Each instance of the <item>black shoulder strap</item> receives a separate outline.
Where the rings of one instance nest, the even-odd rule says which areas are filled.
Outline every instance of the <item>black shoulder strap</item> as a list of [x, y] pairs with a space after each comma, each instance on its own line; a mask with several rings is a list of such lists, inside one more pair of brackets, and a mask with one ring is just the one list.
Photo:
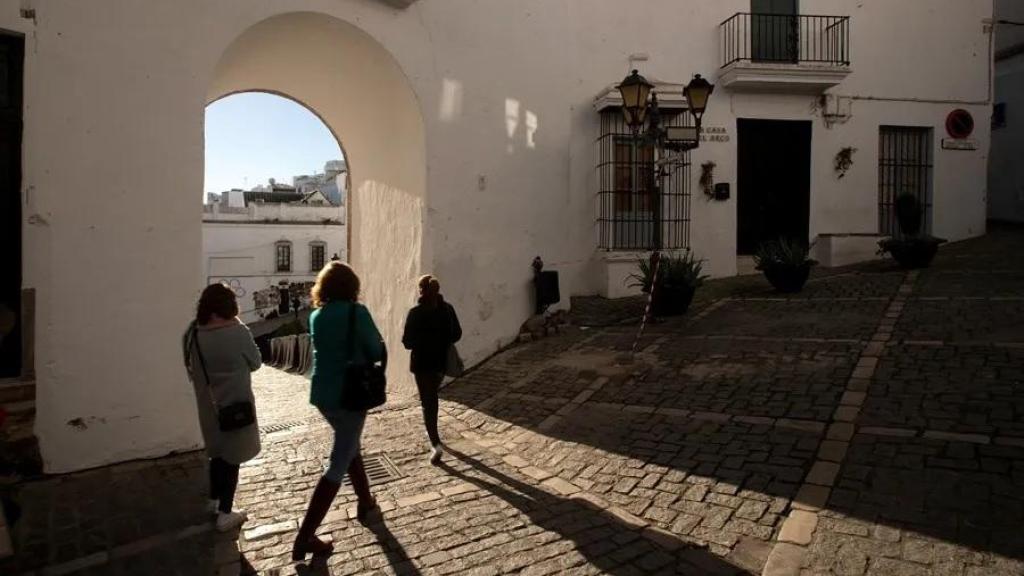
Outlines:
[[193, 326], [191, 339], [194, 344], [204, 377], [208, 386], [212, 386], [212, 383], [209, 378], [206, 367], [205, 362], [198, 340], [198, 330], [196, 326]]
[[207, 385], [207, 389], [212, 405], [216, 408], [218, 404], [212, 390], [213, 384], [208, 375], [203, 354], [202, 353], [198, 340], [198, 331], [197, 326], [194, 325], [192, 329], [192, 337], [199, 361]]
[[346, 337], [346, 356], [350, 362], [353, 360], [354, 342], [356, 334], [356, 321], [357, 305], [355, 302], [351, 302], [349, 308], [348, 327]]

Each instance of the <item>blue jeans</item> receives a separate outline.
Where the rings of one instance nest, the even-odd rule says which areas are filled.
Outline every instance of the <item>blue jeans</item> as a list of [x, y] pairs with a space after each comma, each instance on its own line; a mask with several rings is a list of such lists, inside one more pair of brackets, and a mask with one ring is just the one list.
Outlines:
[[359, 412], [340, 409], [322, 409], [318, 408], [334, 431], [334, 438], [332, 450], [330, 456], [330, 463], [323, 477], [336, 483], [341, 483], [348, 468], [354, 457], [359, 453], [361, 436], [366, 417], [366, 411]]

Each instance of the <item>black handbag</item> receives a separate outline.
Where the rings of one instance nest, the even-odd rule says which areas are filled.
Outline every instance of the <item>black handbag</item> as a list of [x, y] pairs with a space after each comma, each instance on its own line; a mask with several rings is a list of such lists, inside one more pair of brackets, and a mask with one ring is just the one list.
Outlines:
[[385, 347], [383, 357], [379, 363], [367, 362], [357, 363], [354, 359], [354, 343], [356, 339], [356, 305], [354, 301], [350, 306], [346, 344], [346, 356], [349, 360], [341, 393], [340, 407], [345, 410], [356, 411], [366, 411], [382, 405], [386, 402], [386, 378], [387, 352]]
[[[464, 374], [465, 366], [463, 361], [456, 347], [454, 341], [448, 345], [446, 353], [444, 372], [445, 375], [453, 378], [459, 378]], [[449, 305], [447, 310], [449, 318], [450, 331], [454, 331], [453, 326], [455, 322], [454, 315], [454, 309]]]
[[221, 431], [233, 431], [255, 424], [255, 405], [249, 401], [244, 401], [230, 404], [222, 407], [218, 405], [212, 391], [212, 382], [209, 378], [204, 359], [198, 340], [197, 328], [193, 327], [192, 338], [207, 385], [210, 398], [213, 405], [217, 412], [218, 426]]

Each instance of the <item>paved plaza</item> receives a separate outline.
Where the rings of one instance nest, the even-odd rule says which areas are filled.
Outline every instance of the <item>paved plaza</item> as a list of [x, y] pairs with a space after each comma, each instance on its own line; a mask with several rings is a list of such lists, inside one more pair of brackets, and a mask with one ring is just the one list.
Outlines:
[[256, 376], [264, 449], [258, 459], [244, 466], [236, 504], [251, 517], [239, 534], [216, 534], [204, 512], [205, 469], [200, 453], [190, 453], [24, 483], [17, 493], [24, 515], [14, 528], [17, 556], [0, 562], [3, 575], [452, 574], [727, 574], [1012, 576], [1024, 573], [1024, 230], [997, 228], [986, 238], [945, 246], [931, 269], [908, 273], [887, 262], [817, 272], [802, 293], [782, 298], [759, 276], [714, 281], [702, 290], [687, 316], [650, 325], [635, 355], [630, 355], [639, 301], [579, 300], [569, 330], [542, 340], [515, 345], [442, 391], [441, 431], [450, 449], [442, 467], [429, 466], [418, 403], [401, 397], [367, 420], [364, 453], [381, 456], [394, 477], [373, 487], [383, 510], [364, 525], [354, 519], [354, 495], [344, 490], [322, 528], [338, 549], [332, 557], [294, 566], [289, 549], [330, 443], [329, 431], [307, 403], [307, 380], [265, 366]]

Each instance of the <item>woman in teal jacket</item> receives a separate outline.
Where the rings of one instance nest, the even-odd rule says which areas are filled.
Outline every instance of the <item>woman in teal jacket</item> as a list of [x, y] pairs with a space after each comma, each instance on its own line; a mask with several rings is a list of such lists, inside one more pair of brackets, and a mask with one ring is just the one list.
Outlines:
[[[334, 500], [346, 471], [358, 497], [357, 518], [362, 519], [377, 506], [371, 494], [360, 451], [360, 439], [366, 417], [366, 411], [350, 411], [340, 407], [347, 366], [353, 361], [360, 364], [381, 361], [386, 354], [381, 336], [366, 307], [357, 302], [360, 286], [360, 280], [351, 267], [339, 261], [332, 261], [322, 269], [311, 292], [312, 301], [315, 308], [310, 317], [310, 332], [313, 345], [313, 370], [310, 402], [319, 410], [334, 430], [334, 441], [329, 466], [317, 485], [293, 546], [293, 559], [300, 562], [308, 554], [327, 554], [333, 550], [332, 545], [317, 538], [315, 533]], [[349, 345], [349, 317], [355, 313], [354, 341]]]

